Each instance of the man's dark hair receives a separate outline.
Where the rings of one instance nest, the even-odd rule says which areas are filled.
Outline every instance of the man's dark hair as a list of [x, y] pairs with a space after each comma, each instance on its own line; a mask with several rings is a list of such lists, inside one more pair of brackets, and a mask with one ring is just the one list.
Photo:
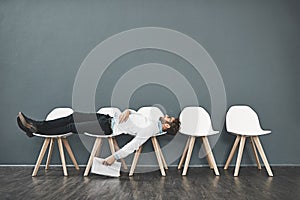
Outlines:
[[178, 131], [179, 131], [181, 122], [180, 123], [179, 118], [174, 118], [176, 119], [172, 122], [167, 122], [170, 126], [170, 128], [166, 129], [167, 134], [175, 135]]

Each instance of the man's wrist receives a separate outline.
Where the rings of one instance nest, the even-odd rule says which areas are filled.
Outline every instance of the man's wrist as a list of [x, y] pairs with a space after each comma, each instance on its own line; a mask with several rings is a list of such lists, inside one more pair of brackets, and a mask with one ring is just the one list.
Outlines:
[[120, 159], [118, 155], [115, 153], [114, 152], [113, 156], [116, 160]]

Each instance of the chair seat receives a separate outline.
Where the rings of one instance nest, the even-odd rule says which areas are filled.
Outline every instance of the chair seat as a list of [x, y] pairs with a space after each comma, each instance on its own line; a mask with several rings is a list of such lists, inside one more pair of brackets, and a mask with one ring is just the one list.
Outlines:
[[[117, 134], [105, 135], [101, 135], [93, 134], [85, 132], [84, 135], [90, 136], [90, 137], [105, 138], [113, 137], [121, 135], [122, 133]], [[151, 137], [155, 137], [164, 135], [168, 132], [161, 132], [163, 133], [158, 133]]]
[[236, 135], [251, 136], [256, 136], [265, 135], [271, 133], [271, 130], [258, 130], [260, 131], [251, 132], [253, 131], [249, 132], [245, 132], [247, 131], [241, 132], [229, 132]]
[[34, 136], [46, 138], [53, 138], [62, 137], [66, 137], [71, 135], [74, 134], [70, 132], [70, 133], [63, 134], [53, 135], [46, 135], [35, 133], [33, 133]]
[[189, 133], [179, 132], [185, 135], [192, 136], [198, 136], [199, 137], [204, 136], [208, 136], [212, 135], [217, 134], [220, 132], [218, 131], [210, 131], [206, 133], [192, 133], [194, 134]]
[[161, 132], [163, 133], [158, 133], [151, 137], [155, 137], [164, 135], [168, 132]]
[[85, 132], [84, 135], [91, 136], [89, 137], [103, 138], [109, 138], [114, 137], [120, 135], [121, 135], [121, 133], [119, 134], [103, 135], [93, 134]]

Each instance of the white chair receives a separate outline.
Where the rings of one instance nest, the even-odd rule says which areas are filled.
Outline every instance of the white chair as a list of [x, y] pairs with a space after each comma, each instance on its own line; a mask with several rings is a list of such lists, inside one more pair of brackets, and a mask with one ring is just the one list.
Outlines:
[[[101, 151], [102, 139], [107, 139], [109, 144], [110, 149], [112, 154], [119, 150], [119, 147], [115, 138], [117, 135], [113, 133], [112, 135], [97, 135], [88, 133], [84, 133], [85, 135], [96, 138], [93, 148], [88, 161], [84, 174], [84, 176], [88, 176], [89, 172], [93, 162], [93, 160], [96, 155], [100, 155]], [[109, 116], [113, 117], [115, 113], [120, 114], [121, 112], [118, 108], [112, 107], [105, 107], [100, 109], [99, 109], [97, 113], [111, 115]], [[121, 159], [122, 165], [124, 169], [127, 169], [127, 166], [124, 159], [122, 157]]]
[[207, 154], [208, 163], [211, 169], [214, 169], [215, 175], [219, 175], [219, 172], [212, 152], [207, 136], [213, 135], [219, 133], [219, 131], [214, 131], [212, 126], [211, 119], [209, 115], [206, 110], [201, 107], [185, 107], [180, 114], [180, 118], [181, 124], [180, 133], [184, 134], [189, 136], [180, 161], [177, 169], [181, 169], [181, 168], [185, 159], [184, 169], [183, 169], [182, 175], [186, 175], [188, 168], [194, 145], [196, 137], [201, 137], [204, 148]]
[[[41, 163], [50, 142], [50, 145], [47, 159], [45, 169], [49, 169], [49, 166], [52, 154], [54, 142], [55, 139], [57, 139], [60, 154], [63, 170], [64, 176], [68, 176], [66, 165], [65, 156], [64, 157], [63, 143], [65, 147], [76, 169], [79, 170], [79, 168], [73, 153], [67, 139], [68, 136], [72, 135], [72, 133], [68, 133], [61, 135], [43, 135], [35, 133], [32, 134], [35, 135], [35, 136], [45, 138], [39, 155], [33, 172], [31, 176], [36, 176]], [[65, 117], [73, 113], [73, 110], [70, 108], [55, 108], [47, 115], [46, 120], [46, 121], [53, 120], [58, 118]]]
[[[162, 176], [166, 176], [165, 170], [163, 169], [168, 169], [167, 164], [162, 153], [161, 149], [156, 137], [159, 136], [166, 134], [166, 132], [162, 132], [164, 133], [159, 133], [154, 136], [151, 137], [152, 144], [155, 152], [160, 169]], [[141, 107], [137, 112], [143, 114], [151, 119], [156, 120], [160, 119], [158, 118], [164, 116], [160, 109], [156, 107]], [[142, 146], [140, 146], [138, 150], [135, 153], [133, 161], [131, 167], [130, 171], [129, 176], [132, 176], [134, 173], [140, 154], [142, 150]]]
[[247, 136], [250, 137], [251, 141], [252, 147], [258, 168], [258, 169], [262, 169], [260, 163], [256, 149], [257, 148], [260, 154], [266, 168], [269, 176], [273, 176], [273, 174], [261, 144], [258, 136], [268, 134], [272, 132], [269, 130], [264, 130], [261, 128], [258, 116], [254, 110], [248, 106], [240, 105], [242, 106], [232, 106], [228, 111], [226, 117], [226, 125], [227, 131], [231, 133], [237, 135], [231, 151], [226, 162], [224, 169], [228, 169], [228, 167], [237, 148], [239, 142], [240, 142], [239, 149], [234, 174], [234, 176], [238, 176], [240, 165], [242, 158], [243, 151]]

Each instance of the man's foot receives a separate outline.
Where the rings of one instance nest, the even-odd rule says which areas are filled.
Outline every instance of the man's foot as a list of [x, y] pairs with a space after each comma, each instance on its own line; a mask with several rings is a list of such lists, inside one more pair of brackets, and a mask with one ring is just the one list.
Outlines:
[[17, 117], [17, 123], [20, 129], [21, 129], [25, 132], [28, 137], [33, 137], [34, 136], [32, 132], [27, 128], [24, 126], [23, 125], [19, 117]]
[[33, 125], [32, 120], [31, 120], [24, 115], [24, 114], [20, 112], [18, 113], [18, 117], [20, 120], [21, 124], [31, 132], [33, 132], [31, 133], [37, 132], [37, 128]]

